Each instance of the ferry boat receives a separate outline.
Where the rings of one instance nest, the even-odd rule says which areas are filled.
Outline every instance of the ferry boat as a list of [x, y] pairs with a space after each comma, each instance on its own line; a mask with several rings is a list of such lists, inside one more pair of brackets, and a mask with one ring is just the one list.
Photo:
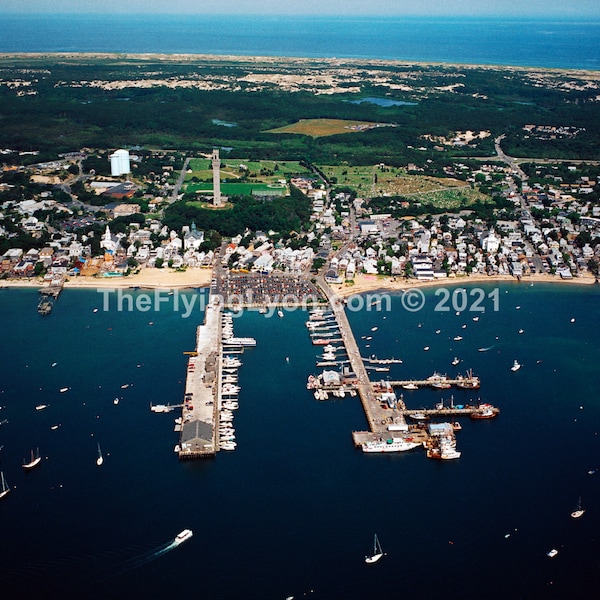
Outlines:
[[188, 529], [186, 529], [182, 531], [175, 537], [173, 544], [178, 545], [188, 540], [193, 536], [193, 532]]
[[31, 457], [30, 461], [26, 463], [24, 462], [22, 465], [23, 469], [28, 470], [30, 470], [38, 466], [41, 461], [41, 458], [39, 454], [39, 449], [38, 449], [35, 456], [33, 450], [31, 450]]
[[407, 451], [422, 445], [418, 442], [410, 441], [403, 438], [394, 438], [390, 439], [377, 441], [370, 441], [366, 442], [361, 446], [364, 453], [376, 453], [399, 452]]

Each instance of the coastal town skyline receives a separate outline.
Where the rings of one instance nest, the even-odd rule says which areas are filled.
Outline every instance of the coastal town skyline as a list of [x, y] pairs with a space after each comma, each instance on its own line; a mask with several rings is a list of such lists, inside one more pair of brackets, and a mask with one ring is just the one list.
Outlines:
[[125, 4], [115, 0], [110, 0], [100, 3], [95, 0], [83, 0], [76, 2], [69, 0], [33, 0], [25, 4], [16, 0], [6, 0], [0, 8], [0, 14], [47, 14], [58, 13], [81, 14], [183, 14], [206, 15], [288, 15], [341, 16], [376, 16], [381, 15], [431, 17], [441, 16], [472, 17], [538, 17], [542, 20], [550, 17], [571, 18], [581, 17], [592, 18], [600, 16], [600, 6], [593, 0], [583, 0], [571, 6], [559, 0], [534, 0], [527, 2], [520, 0], [468, 0], [440, 3], [435, 0], [381, 0], [374, 6], [358, 0], [334, 0], [325, 5], [317, 0], [304, 0], [300, 2], [276, 2], [272, 0], [224, 0], [215, 5], [200, 5], [194, 0], [175, 0], [167, 6], [157, 0], [133, 0]]

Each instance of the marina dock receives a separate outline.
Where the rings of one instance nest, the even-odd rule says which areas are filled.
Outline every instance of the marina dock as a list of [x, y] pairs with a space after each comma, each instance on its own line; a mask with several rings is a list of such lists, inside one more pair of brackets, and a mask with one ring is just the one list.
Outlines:
[[221, 306], [211, 298], [206, 308], [204, 324], [197, 327], [196, 350], [189, 354], [184, 399], [182, 410], [180, 440], [176, 450], [180, 460], [214, 457], [218, 449], [217, 433], [218, 409], [220, 402], [222, 350], [221, 337]]
[[[307, 385], [309, 389], [315, 389], [315, 399], [326, 399], [331, 392], [335, 396], [344, 396], [343, 391], [358, 392], [367, 420], [369, 431], [356, 431], [352, 433], [355, 446], [362, 448], [364, 452], [400, 452], [421, 446], [426, 448], [428, 457], [438, 459], [454, 459], [460, 457], [460, 452], [456, 450], [454, 431], [461, 429], [460, 424], [454, 421], [455, 417], [468, 417], [474, 419], [488, 419], [499, 415], [499, 409], [488, 404], [480, 403], [454, 406], [451, 398], [450, 406], [445, 406], [443, 400], [433, 409], [410, 409], [406, 407], [403, 395], [395, 396], [394, 387], [414, 390], [424, 387], [447, 389], [454, 386], [474, 390], [480, 388], [480, 380], [469, 370], [466, 375], [452, 378], [436, 373], [426, 379], [370, 381], [366, 364], [378, 365], [398, 364], [403, 361], [396, 359], [362, 358], [344, 309], [344, 304], [335, 295], [325, 281], [320, 280], [319, 284], [329, 302], [351, 369], [336, 383], [335, 378], [325, 373], [316, 377], [311, 376]], [[326, 335], [332, 328], [330, 317], [323, 314], [314, 324], [307, 323], [313, 343], [328, 344], [333, 340]], [[433, 417], [451, 418], [452, 423], [425, 423]], [[316, 364], [333, 363], [340, 368], [344, 361], [328, 358]], [[319, 329], [325, 334], [319, 338]], [[336, 356], [332, 348], [330, 355]]]
[[[383, 408], [377, 397], [376, 389], [370, 379], [342, 303], [339, 300], [326, 282], [319, 280], [319, 284], [324, 294], [328, 299], [341, 335], [340, 340], [346, 349], [351, 371], [354, 375], [353, 382], [353, 387], [358, 393], [371, 431], [376, 432], [384, 430], [389, 411]], [[398, 414], [396, 424], [405, 425], [403, 414]]]
[[[238, 384], [237, 369], [242, 364], [239, 356], [245, 348], [257, 346], [255, 338], [234, 336], [232, 315], [224, 312], [218, 297], [212, 295], [206, 308], [204, 324], [197, 328], [196, 350], [185, 353], [188, 357], [185, 391], [181, 417], [175, 419], [175, 431], [180, 431], [180, 440], [176, 448], [179, 458], [183, 460], [214, 457], [219, 450], [235, 450], [236, 446], [233, 424], [233, 413], [238, 407], [238, 393], [240, 389]], [[150, 408], [155, 412], [170, 412], [171, 406], [157, 405]]]

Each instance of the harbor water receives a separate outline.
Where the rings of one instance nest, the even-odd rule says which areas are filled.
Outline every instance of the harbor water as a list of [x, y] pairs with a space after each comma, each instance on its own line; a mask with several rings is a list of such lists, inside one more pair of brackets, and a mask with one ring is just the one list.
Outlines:
[[[172, 428], [179, 412], [152, 413], [149, 404], [181, 403], [188, 359], [182, 352], [193, 350], [201, 311], [186, 319], [165, 303], [159, 312], [103, 310], [101, 294], [87, 290], [65, 290], [47, 318], [36, 314], [37, 290], [0, 289], [0, 423], [0, 467], [12, 491], [0, 501], [2, 597], [164, 598], [176, 595], [205, 599], [364, 598], [413, 596], [420, 598], [570, 598], [585, 598], [598, 574], [600, 510], [600, 402], [597, 385], [600, 286], [507, 283], [497, 286], [482, 286], [484, 311], [474, 311], [469, 285], [466, 306], [450, 286], [449, 311], [437, 310], [441, 297], [434, 287], [426, 291], [424, 308], [410, 313], [400, 293], [378, 304], [366, 302], [348, 316], [363, 356], [403, 359], [387, 372], [372, 372], [372, 379], [426, 378], [435, 371], [452, 376], [472, 368], [483, 384], [479, 390], [403, 391], [407, 407], [431, 408], [442, 399], [459, 403], [478, 398], [501, 408], [497, 419], [464, 422], [456, 437], [460, 460], [428, 461], [422, 448], [399, 454], [368, 455], [353, 447], [351, 432], [367, 428], [358, 396], [318, 402], [306, 387], [307, 375], [318, 372], [314, 359], [323, 350], [310, 344], [303, 310], [286, 311], [282, 318], [245, 310], [234, 322], [236, 335], [256, 337], [257, 345], [241, 354], [239, 407], [235, 416], [237, 450], [219, 452], [215, 460], [179, 462], [173, 449], [179, 438]], [[364, 564], [376, 532], [386, 555], [375, 565]], [[42, 463], [26, 473], [20, 463], [39, 447]], [[170, 545], [176, 533], [189, 528], [194, 537], [178, 546]], [[586, 514], [576, 521], [569, 516], [581, 495]], [[102, 447], [103, 465], [96, 465], [98, 443]], [[206, 291], [188, 290], [185, 295], [206, 297]], [[560, 551], [554, 559], [545, 556], [552, 547]], [[516, 373], [510, 369], [515, 359], [523, 365]]]

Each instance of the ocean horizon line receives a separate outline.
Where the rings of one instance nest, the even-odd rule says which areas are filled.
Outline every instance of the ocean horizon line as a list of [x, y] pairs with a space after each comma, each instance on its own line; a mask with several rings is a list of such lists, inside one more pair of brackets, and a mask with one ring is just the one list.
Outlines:
[[423, 63], [589, 70], [600, 70], [600, 49], [597, 43], [600, 18], [569, 17], [485, 16], [339, 15], [208, 14], [152, 13], [2, 13], [5, 32], [0, 40], [0, 53], [50, 53], [187, 54], [225, 56], [247, 56], [381, 60]]

